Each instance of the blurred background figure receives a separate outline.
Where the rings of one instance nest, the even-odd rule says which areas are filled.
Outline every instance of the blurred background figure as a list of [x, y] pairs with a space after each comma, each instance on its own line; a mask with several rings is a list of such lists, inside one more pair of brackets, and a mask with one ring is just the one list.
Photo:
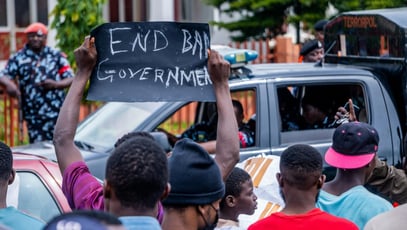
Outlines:
[[322, 19], [320, 20], [314, 24], [315, 38], [319, 41], [320, 41], [324, 48], [324, 28], [325, 26], [329, 21], [325, 19]]
[[0, 73], [0, 84], [4, 86], [9, 95], [18, 98], [21, 115], [20, 116], [20, 126], [22, 126], [22, 119], [26, 120], [30, 143], [48, 140], [52, 140], [54, 129], [59, 112], [65, 97], [65, 89], [71, 85], [73, 77], [73, 71], [70, 66], [65, 54], [57, 50], [46, 45], [48, 29], [43, 23], [33, 23], [24, 30], [28, 41], [23, 48], [10, 57], [5, 68]]
[[307, 129], [315, 129], [332, 128], [332, 124], [335, 119], [334, 114], [336, 114], [332, 110], [331, 102], [326, 98], [323, 97], [324, 94], [320, 94], [316, 91], [314, 92], [310, 92], [306, 93], [306, 94], [302, 100], [302, 115], [304, 119], [305, 123], [304, 128]]
[[323, 57], [324, 53], [324, 49], [322, 44], [319, 40], [315, 39], [313, 40], [307, 41], [302, 47], [300, 51], [299, 63], [300, 62], [316, 62], [320, 61]]

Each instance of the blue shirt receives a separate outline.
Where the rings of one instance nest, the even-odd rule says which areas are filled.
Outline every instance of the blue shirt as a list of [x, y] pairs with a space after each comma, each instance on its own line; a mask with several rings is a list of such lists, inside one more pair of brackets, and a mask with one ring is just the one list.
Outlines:
[[13, 207], [9, 207], [1, 209], [0, 210], [0, 224], [1, 224], [14, 230], [26, 229], [35, 230], [40, 230], [44, 227], [45, 223], [40, 220], [26, 214], [20, 211]]
[[122, 216], [124, 217], [119, 217], [120, 220], [126, 228], [128, 230], [139, 230], [143, 229], [148, 230], [161, 230], [161, 227], [157, 219], [149, 216]]
[[333, 195], [322, 190], [320, 192], [319, 198], [316, 205], [320, 209], [336, 216], [345, 218], [355, 223], [359, 228], [359, 229], [363, 229], [365, 224], [372, 218], [377, 215], [392, 209], [393, 207], [390, 202], [368, 191], [365, 187], [361, 186], [355, 186], [339, 196]]

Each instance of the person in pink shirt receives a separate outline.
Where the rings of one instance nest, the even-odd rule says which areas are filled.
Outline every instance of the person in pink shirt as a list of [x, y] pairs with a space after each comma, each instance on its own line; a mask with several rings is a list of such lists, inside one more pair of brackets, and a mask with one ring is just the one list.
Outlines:
[[160, 207], [160, 200], [166, 197], [170, 189], [168, 182], [168, 166], [167, 155], [160, 145], [152, 138], [141, 133], [137, 135], [120, 140], [108, 160], [106, 167], [106, 176], [103, 186], [91, 174], [80, 152], [74, 144], [74, 136], [78, 121], [80, 105], [85, 88], [97, 59], [94, 41], [87, 37], [81, 47], [75, 50], [74, 54], [78, 66], [78, 70], [61, 110], [54, 132], [54, 142], [58, 163], [63, 176], [63, 183], [62, 188], [72, 209], [88, 209], [99, 210], [103, 209], [119, 217], [123, 224], [128, 229], [162, 229], [156, 217]]

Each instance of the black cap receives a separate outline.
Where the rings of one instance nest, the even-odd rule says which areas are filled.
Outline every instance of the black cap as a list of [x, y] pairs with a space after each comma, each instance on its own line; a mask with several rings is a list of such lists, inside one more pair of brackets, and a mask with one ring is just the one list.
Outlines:
[[314, 30], [317, 31], [323, 31], [325, 26], [329, 21], [325, 19], [321, 19], [323, 20], [320, 20], [314, 24]]
[[360, 122], [349, 122], [341, 125], [334, 131], [332, 146], [327, 151], [325, 155], [325, 159], [328, 164], [337, 168], [350, 169], [360, 168], [368, 164], [374, 157], [378, 150], [379, 138], [377, 131], [375, 128], [366, 123]]
[[300, 55], [304, 56], [316, 49], [323, 48], [322, 43], [318, 40], [314, 39], [314, 40], [307, 41], [302, 47], [300, 51]]

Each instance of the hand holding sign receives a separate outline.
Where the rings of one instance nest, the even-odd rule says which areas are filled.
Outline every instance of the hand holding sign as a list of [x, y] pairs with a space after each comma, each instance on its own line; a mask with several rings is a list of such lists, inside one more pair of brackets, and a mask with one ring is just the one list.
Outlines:
[[96, 64], [97, 56], [96, 50], [94, 45], [95, 41], [95, 38], [91, 38], [87, 36], [84, 41], [82, 45], [76, 49], [75, 48], [74, 54], [78, 69], [78, 71], [87, 71], [91, 72], [95, 65]]
[[207, 24], [193, 23], [158, 22], [128, 22], [124, 23], [107, 23], [98, 27], [91, 32], [92, 37], [96, 38], [96, 48], [98, 55], [98, 60], [92, 75], [88, 96], [89, 100], [118, 101], [191, 101], [197, 100], [204, 101], [214, 101], [215, 97], [213, 92], [212, 83], [206, 64], [208, 56], [207, 51], [210, 47], [209, 27]]
[[[212, 81], [215, 82], [224, 83], [228, 84], [228, 80], [230, 75], [230, 66], [229, 62], [225, 61], [223, 57], [216, 51], [212, 50], [212, 51], [208, 50], [209, 57], [208, 66], [208, 70]], [[218, 84], [214, 84], [215, 88]]]

